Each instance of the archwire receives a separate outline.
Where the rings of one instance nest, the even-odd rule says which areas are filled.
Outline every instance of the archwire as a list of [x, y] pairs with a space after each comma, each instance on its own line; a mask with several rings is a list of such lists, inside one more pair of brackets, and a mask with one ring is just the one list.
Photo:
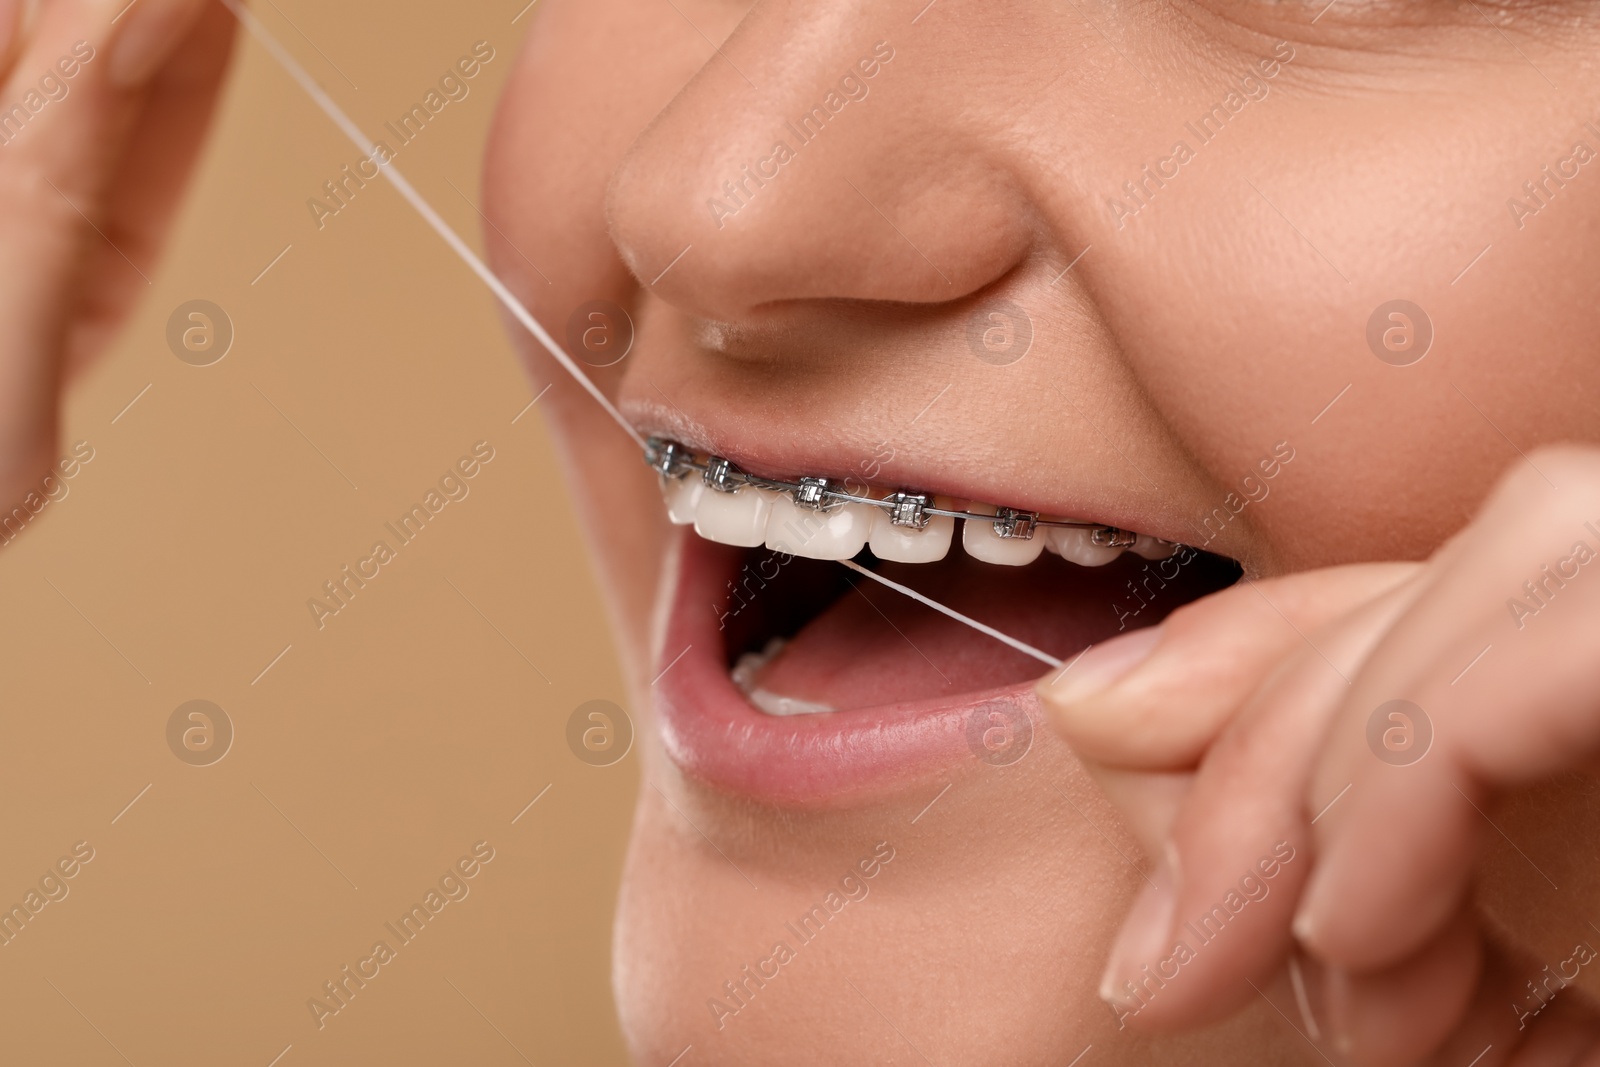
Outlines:
[[[442, 218], [391, 162], [379, 162], [382, 173], [398, 192], [512, 314], [642, 450], [650, 447], [644, 438], [488, 266]], [[253, 14], [238, 0], [220, 0], [295, 82], [361, 152], [381, 161], [376, 145]], [[840, 562], [849, 569], [933, 609], [977, 631], [1058, 669], [1063, 661], [866, 568], [846, 560]]]

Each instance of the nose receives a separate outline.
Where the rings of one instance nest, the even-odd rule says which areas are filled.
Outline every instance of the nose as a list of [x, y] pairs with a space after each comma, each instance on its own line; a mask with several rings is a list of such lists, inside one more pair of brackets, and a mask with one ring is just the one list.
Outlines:
[[939, 75], [947, 60], [920, 46], [913, 26], [898, 18], [888, 25], [883, 5], [824, 2], [759, 4], [635, 143], [613, 175], [607, 195], [612, 239], [642, 285], [685, 312], [718, 322], [736, 322], [775, 302], [835, 299], [935, 303], [958, 299], [999, 279], [1027, 255], [1039, 228], [1025, 191], [1012, 175], [1003, 131], [964, 116], [960, 92]]

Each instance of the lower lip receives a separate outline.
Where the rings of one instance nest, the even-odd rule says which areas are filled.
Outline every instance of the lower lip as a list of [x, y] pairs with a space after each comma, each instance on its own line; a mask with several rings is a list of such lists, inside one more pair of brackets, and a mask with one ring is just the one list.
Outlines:
[[1039, 725], [1038, 705], [1030, 683], [964, 694], [956, 701], [926, 701], [815, 715], [773, 716], [754, 709], [730, 678], [716, 607], [740, 567], [741, 553], [684, 532], [661, 652], [664, 671], [653, 686], [654, 706], [667, 754], [687, 774], [719, 789], [770, 804], [801, 807], [825, 807], [877, 797], [925, 781], [975, 756], [968, 742], [968, 721], [979, 708], [1017, 724]]

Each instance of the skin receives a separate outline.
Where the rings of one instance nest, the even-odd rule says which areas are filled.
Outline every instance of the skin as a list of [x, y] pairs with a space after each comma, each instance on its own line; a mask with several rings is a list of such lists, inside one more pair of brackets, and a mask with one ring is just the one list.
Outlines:
[[[65, 83], [67, 96], [47, 104], [0, 152], [0, 318], [9, 325], [0, 339], [0, 500], [21, 501], [57, 459], [57, 396], [65, 381], [96, 358], [119, 329], [145, 283], [127, 261], [149, 266], [157, 259], [200, 144], [231, 49], [231, 19], [225, 10], [194, 0], [158, 0], [112, 25], [110, 5], [64, 0], [41, 5], [28, 26], [22, 0], [0, 0], [0, 72], [4, 72], [3, 107], [23, 102], [44, 75], [60, 75], [56, 64], [83, 40], [95, 54]], [[116, 247], [96, 234], [90, 218]]]
[[[1154, 632], [1144, 659], [1129, 659], [1130, 637], [1104, 643], [1079, 662], [1088, 672], [1061, 686], [1046, 678], [1039, 692], [1064, 737], [1094, 761], [1095, 772], [1161, 866], [1130, 912], [1108, 968], [1114, 986], [1191, 934], [1163, 915], [1196, 916], [1239, 885], [1264, 840], [1284, 840], [1313, 862], [1277, 873], [1276, 895], [1251, 904], [1247, 935], [1218, 943], [1137, 1013], [1139, 1026], [1191, 1026], [1233, 1010], [1247, 988], [1297, 953], [1331, 1044], [1359, 1063], [1464, 1062], [1491, 1044], [1516, 1063], [1570, 1062], [1534, 1054], [1542, 1042], [1569, 1044], [1585, 1065], [1600, 1059], [1589, 914], [1597, 900], [1594, 865], [1581, 846], [1597, 826], [1592, 771], [1600, 737], [1593, 644], [1600, 596], [1584, 582], [1577, 541], [1600, 514], [1600, 451], [1568, 447], [1538, 450], [1505, 477], [1470, 525], [1424, 564], [1381, 564], [1320, 570], [1229, 591], [1183, 608]], [[1378, 715], [1385, 738], [1374, 745], [1368, 722], [1399, 693], [1414, 707]], [[1537, 609], [1518, 579], [1546, 581]], [[1544, 577], [1564, 560], [1570, 581]]]
[[[850, 474], [886, 440], [895, 452], [882, 481], [1099, 519], [1190, 544], [1281, 441], [1296, 455], [1211, 543], [1260, 583], [1205, 601], [1161, 632], [1205, 637], [1151, 657], [1176, 666], [1140, 703], [1046, 698], [1071, 747], [1043, 733], [1021, 764], [953, 768], [950, 791], [924, 816], [937, 782], [828, 810], [772, 810], [717, 793], [679, 774], [640, 724], [645, 777], [615, 931], [616, 987], [623, 1026], [639, 1062], [743, 1062], [1066, 1063], [1092, 1043], [1094, 1063], [1321, 1063], [1282, 971], [1301, 887], [1327, 879], [1351, 906], [1316, 912], [1303, 949], [1315, 1012], [1370, 1063], [1474, 1048], [1473, 1020], [1503, 1014], [1529, 960], [1552, 961], [1567, 936], [1514, 853], [1471, 854], [1456, 816], [1407, 821], [1399, 850], [1372, 801], [1310, 826], [1311, 815], [1356, 772], [1373, 698], [1394, 691], [1423, 616], [1466, 642], [1470, 615], [1437, 590], [1527, 570], [1530, 513], [1542, 548], [1569, 517], [1512, 494], [1481, 513], [1472, 570], [1440, 548], [1473, 519], [1499, 473], [1530, 461], [1584, 487], [1594, 453], [1537, 453], [1540, 444], [1596, 441], [1600, 162], [1591, 163], [1520, 226], [1506, 204], [1600, 120], [1600, 26], [1586, 3], [1176, 3], [831, 3], [587, 0], [539, 7], [497, 120], [485, 175], [494, 267], [557, 335], [578, 304], [604, 298], [627, 308], [639, 332], [629, 358], [594, 377], [638, 426], [710, 445], [769, 474]], [[24, 152], [0, 151], [0, 183], [37, 194], [37, 175], [73, 176], [89, 216], [158, 245], [227, 52], [218, 8], [146, 0], [135, 10], [173, 10], [164, 51], [130, 85], [87, 92]], [[0, 196], [0, 292], [11, 328], [0, 345], [4, 491], [18, 499], [54, 454], [55, 400], [66, 371], [115, 327], [129, 300], [79, 216]], [[530, 343], [526, 360], [570, 469], [627, 667], [644, 710], [657, 652], [651, 621], [674, 538], [634, 446]], [[1506, 698], [1476, 709], [1471, 741], [1443, 729], [1437, 766], [1481, 800], [1525, 851], [1567, 857], [1557, 883], [1595, 886], [1586, 786], [1542, 777], [1583, 767], [1584, 744], [1538, 747], [1521, 764], [1470, 758], [1507, 749], [1505, 708], [1521, 677], [1558, 678], [1561, 697], [1530, 701], [1529, 726], [1580, 739], [1594, 679], [1551, 671], [1552, 662], [1594, 662], [1581, 643], [1538, 640], [1498, 679]], [[1176, 983], [1123, 1030], [1096, 990], [1125, 912], [1151, 880], [1208, 899], [1282, 834], [1297, 834], [1302, 857], [1236, 940], [1204, 958], [1217, 980]], [[866, 898], [719, 1029], [705, 1003], [881, 840], [896, 850]], [[858, 100], [720, 226], [706, 202], [882, 40], [896, 50]], [[1425, 307], [1437, 337], [1425, 359], [1402, 368], [1376, 358], [1365, 337], [1375, 307], [1401, 297]], [[110, 40], [107, 12], [59, 0], [31, 33], [4, 100], [77, 35]], [[1000, 299], [1025, 309], [1033, 347], [1006, 367], [976, 358], [967, 334]], [[1576, 988], [1482, 1063], [1502, 1063], [1518, 1041], [1585, 1042], [1592, 1022]], [[1205, 146], [1185, 130], [1252, 70], [1267, 88]], [[1183, 139], [1195, 153], [1134, 215], [1123, 187]], [[1549, 629], [1599, 631], [1586, 601], [1574, 595]], [[1144, 744], [1117, 744], [1118, 710], [1142, 707]], [[1430, 894], [1454, 905], [1475, 878], [1484, 913], [1417, 903]], [[1514, 590], [1490, 583], [1459, 594], [1483, 612]], [[1402, 688], [1449, 688], [1430, 658]], [[1360, 879], [1382, 848], [1388, 877]], [[1167, 839], [1188, 857], [1164, 871]], [[1451, 847], [1422, 852], [1441, 826]], [[1330, 660], [1355, 681], [1329, 683]]]
[[[1359, 647], [1381, 623], [1365, 619], [1402, 573], [1325, 569], [1361, 560], [1425, 560], [1468, 521], [1499, 473], [1543, 442], [1592, 441], [1599, 184], [1581, 178], [1518, 227], [1506, 201], [1588, 132], [1600, 27], [1577, 5], [552, 5], [535, 26], [506, 99], [490, 156], [489, 198], [499, 225], [519, 248], [565, 266], [545, 284], [502, 247], [498, 261], [547, 323], [589, 299], [609, 299], [631, 310], [635, 351], [599, 379], [642, 429], [661, 430], [770, 472], [847, 475], [884, 440], [895, 450], [887, 480], [1062, 513], [1088, 513], [1173, 539], [1197, 541], [1196, 528], [1281, 440], [1297, 457], [1211, 546], [1266, 581], [1224, 603], [1230, 624], [1259, 638], [1188, 656], [1150, 737], [1191, 719], [1196, 693], [1211, 692], [1209, 725], [1158, 774], [1117, 768], [1138, 742], [1102, 754], [1104, 765], [1043, 741], [1012, 774], [958, 773], [939, 820], [907, 825], [937, 788], [824, 814], [767, 810], [700, 788], [653, 750], [648, 764], [618, 919], [615, 982], [624, 1027], [641, 1062], [668, 1062], [687, 1045], [705, 1062], [837, 1062], [870, 1047], [870, 1059], [937, 1062], [1065, 1063], [1090, 1043], [1110, 1063], [1324, 1061], [1284, 1019], [1303, 1025], [1281, 967], [1313, 851], [1303, 831], [1279, 892], [1251, 916], [1243, 962], [1227, 946], [1207, 958], [1229, 980], [1221, 993], [1201, 977], [1122, 1030], [1096, 999], [1098, 975], [1133, 888], [1125, 854], [1147, 853], [1157, 869], [1192, 773], [1279, 665], [1300, 656], [1303, 631], [1344, 624]], [[667, 539], [636, 451], [530, 347], [537, 383], [554, 380], [558, 436], [576, 470], [576, 485], [635, 680], [652, 678], [652, 605]], [[1369, 1002], [1426, 1012], [1363, 1040], [1350, 1054], [1390, 1062], [1477, 1036], [1460, 1021], [1500, 1017], [1520, 984], [1511, 974], [1560, 939], [1504, 856], [1480, 867], [1505, 902], [1494, 925], [1505, 948], [1486, 969], [1475, 923], [1414, 965], [1409, 986], [1435, 992], [1424, 1004], [1389, 992], [1380, 977]], [[788, 970], [718, 1029], [704, 1004], [876, 839], [893, 839], [903, 865], [884, 874], [847, 934]], [[1272, 725], [1291, 747], [1259, 757], [1255, 777], [1223, 779], [1245, 808], [1284, 801], [1292, 827], [1253, 820], [1204, 868], [1205, 847], [1195, 847], [1196, 895], [1238, 877], [1283, 832], [1308, 823], [1314, 756], [1327, 717]], [[707, 202], [840, 75], [887, 39], [897, 51], [859, 102], [720, 225]], [[1131, 219], [1106, 204], [1178, 140], [1198, 147], [1185, 124], [1287, 40], [1294, 58]], [[1405, 298], [1425, 307], [1438, 335], [1419, 364], [1385, 364], [1366, 346], [1368, 317], [1387, 300]], [[1026, 308], [1036, 338], [1030, 355], [1002, 369], [973, 358], [965, 328], [997, 298]], [[1335, 1036], [1330, 1001], [1342, 985], [1303, 957], [1326, 1051]], [[1527, 801], [1570, 820], [1584, 810], [1569, 793]], [[1233, 814], [1201, 796], [1194, 818]], [[946, 381], [952, 384], [928, 417], [911, 421]], [[1526, 817], [1525, 848], [1549, 839]]]

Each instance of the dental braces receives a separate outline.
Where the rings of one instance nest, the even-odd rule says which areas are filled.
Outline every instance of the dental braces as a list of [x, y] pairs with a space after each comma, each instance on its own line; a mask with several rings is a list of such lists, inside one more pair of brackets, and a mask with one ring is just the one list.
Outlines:
[[874, 506], [887, 512], [892, 525], [923, 530], [934, 516], [991, 523], [996, 537], [1003, 539], [1031, 540], [1039, 527], [1089, 529], [1091, 542], [1098, 547], [1129, 548], [1138, 540], [1134, 533], [1104, 524], [1041, 518], [1037, 512], [997, 506], [994, 514], [937, 508], [928, 494], [896, 491], [880, 499], [851, 493], [829, 478], [803, 477], [794, 482], [767, 478], [746, 473], [724, 457], [709, 456], [701, 462], [692, 451], [677, 442], [652, 435], [644, 445], [644, 460], [663, 479], [682, 479], [697, 471], [710, 490], [731, 494], [746, 486], [788, 494], [796, 506], [821, 513], [849, 503]]

